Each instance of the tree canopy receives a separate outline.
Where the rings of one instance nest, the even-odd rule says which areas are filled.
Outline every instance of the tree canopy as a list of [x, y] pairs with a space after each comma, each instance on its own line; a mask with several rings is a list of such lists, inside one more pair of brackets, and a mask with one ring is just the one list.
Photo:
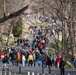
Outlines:
[[19, 37], [22, 33], [22, 19], [20, 17], [13, 27], [12, 34], [13, 32], [14, 37]]

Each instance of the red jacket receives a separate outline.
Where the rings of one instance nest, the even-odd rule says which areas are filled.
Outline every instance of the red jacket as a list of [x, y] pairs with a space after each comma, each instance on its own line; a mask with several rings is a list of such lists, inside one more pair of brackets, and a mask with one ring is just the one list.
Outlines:
[[59, 56], [58, 54], [56, 61], [56, 62], [60, 62], [61, 58], [60, 54]]
[[41, 50], [43, 47], [43, 45], [39, 44], [38, 46]]
[[2, 54], [0, 52], [0, 60], [2, 58]]

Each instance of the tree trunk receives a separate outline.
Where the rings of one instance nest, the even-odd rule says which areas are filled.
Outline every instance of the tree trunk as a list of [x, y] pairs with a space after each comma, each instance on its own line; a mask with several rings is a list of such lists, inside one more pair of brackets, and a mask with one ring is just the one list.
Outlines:
[[1, 26], [0, 27], [0, 48], [2, 44], [2, 39], [1, 41], [2, 37]]
[[14, 21], [12, 21], [10, 26], [8, 27], [10, 28], [8, 34], [8, 35], [7, 39], [6, 44], [7, 49], [9, 45], [9, 40], [12, 29], [12, 28]]
[[3, 12], [3, 16], [5, 17], [6, 15], [5, 11], [6, 13], [6, 0], [4, 0]]

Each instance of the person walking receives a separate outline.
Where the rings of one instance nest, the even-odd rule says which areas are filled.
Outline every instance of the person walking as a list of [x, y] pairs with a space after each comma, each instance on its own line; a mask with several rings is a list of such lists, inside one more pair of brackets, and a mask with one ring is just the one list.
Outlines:
[[2, 53], [0, 51], [0, 65], [2, 62]]
[[75, 56], [73, 63], [74, 64], [74, 68], [76, 68], [76, 58]]
[[30, 53], [28, 56], [28, 66], [32, 65], [30, 66], [32, 66], [33, 62], [33, 55]]
[[6, 54], [5, 53], [3, 59], [2, 57], [3, 69], [8, 69], [7, 64], [6, 66], [7, 62], [8, 59]]
[[58, 69], [59, 67], [59, 63], [60, 65], [61, 57], [59, 53], [56, 60], [57, 66]]
[[51, 74], [51, 72], [52, 62], [50, 60], [50, 56], [47, 56], [47, 60], [46, 63], [48, 67], [49, 74]]
[[60, 71], [60, 75], [65, 75], [65, 70], [64, 65], [65, 67], [65, 62], [62, 57], [59, 65]]
[[37, 59], [38, 65], [39, 67], [42, 66], [42, 55], [40, 54], [38, 54]]
[[15, 51], [11, 51], [9, 55], [9, 58], [12, 63], [13, 67], [16, 66], [16, 52]]
[[22, 66], [25, 67], [25, 63], [26, 59], [25, 60], [25, 55], [22, 55]]
[[47, 56], [44, 52], [42, 55], [43, 60], [42, 58], [42, 65], [45, 69], [47, 65], [46, 64]]
[[19, 66], [20, 62], [20, 60], [21, 56], [19, 50], [17, 53], [16, 63], [17, 61], [17, 66]]
[[36, 55], [34, 51], [33, 54], [33, 65], [36, 66]]

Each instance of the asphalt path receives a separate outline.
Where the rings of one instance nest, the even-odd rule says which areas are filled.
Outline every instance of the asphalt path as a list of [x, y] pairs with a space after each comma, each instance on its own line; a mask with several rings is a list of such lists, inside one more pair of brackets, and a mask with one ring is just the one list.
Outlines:
[[[36, 73], [34, 74], [37, 75], [38, 72], [40, 75], [42, 75], [42, 67], [38, 67], [37, 62], [35, 67], [33, 66], [27, 66], [27, 64], [24, 68], [21, 64], [20, 67], [21, 65], [21, 74], [27, 74], [28, 72], [32, 73], [32, 72]], [[9, 72], [12, 72], [14, 74], [15, 73], [19, 74], [19, 67], [15, 66], [13, 68], [12, 63], [6, 65], [9, 67]], [[65, 71], [65, 75], [76, 75], [76, 69], [68, 68], [66, 68]], [[52, 75], [60, 75], [60, 69], [53, 67], [51, 68], [52, 72], [51, 70]], [[44, 68], [44, 71], [45, 75], [48, 75], [48, 67]], [[2, 65], [0, 65], [0, 72], [1, 74], [2, 66]]]

